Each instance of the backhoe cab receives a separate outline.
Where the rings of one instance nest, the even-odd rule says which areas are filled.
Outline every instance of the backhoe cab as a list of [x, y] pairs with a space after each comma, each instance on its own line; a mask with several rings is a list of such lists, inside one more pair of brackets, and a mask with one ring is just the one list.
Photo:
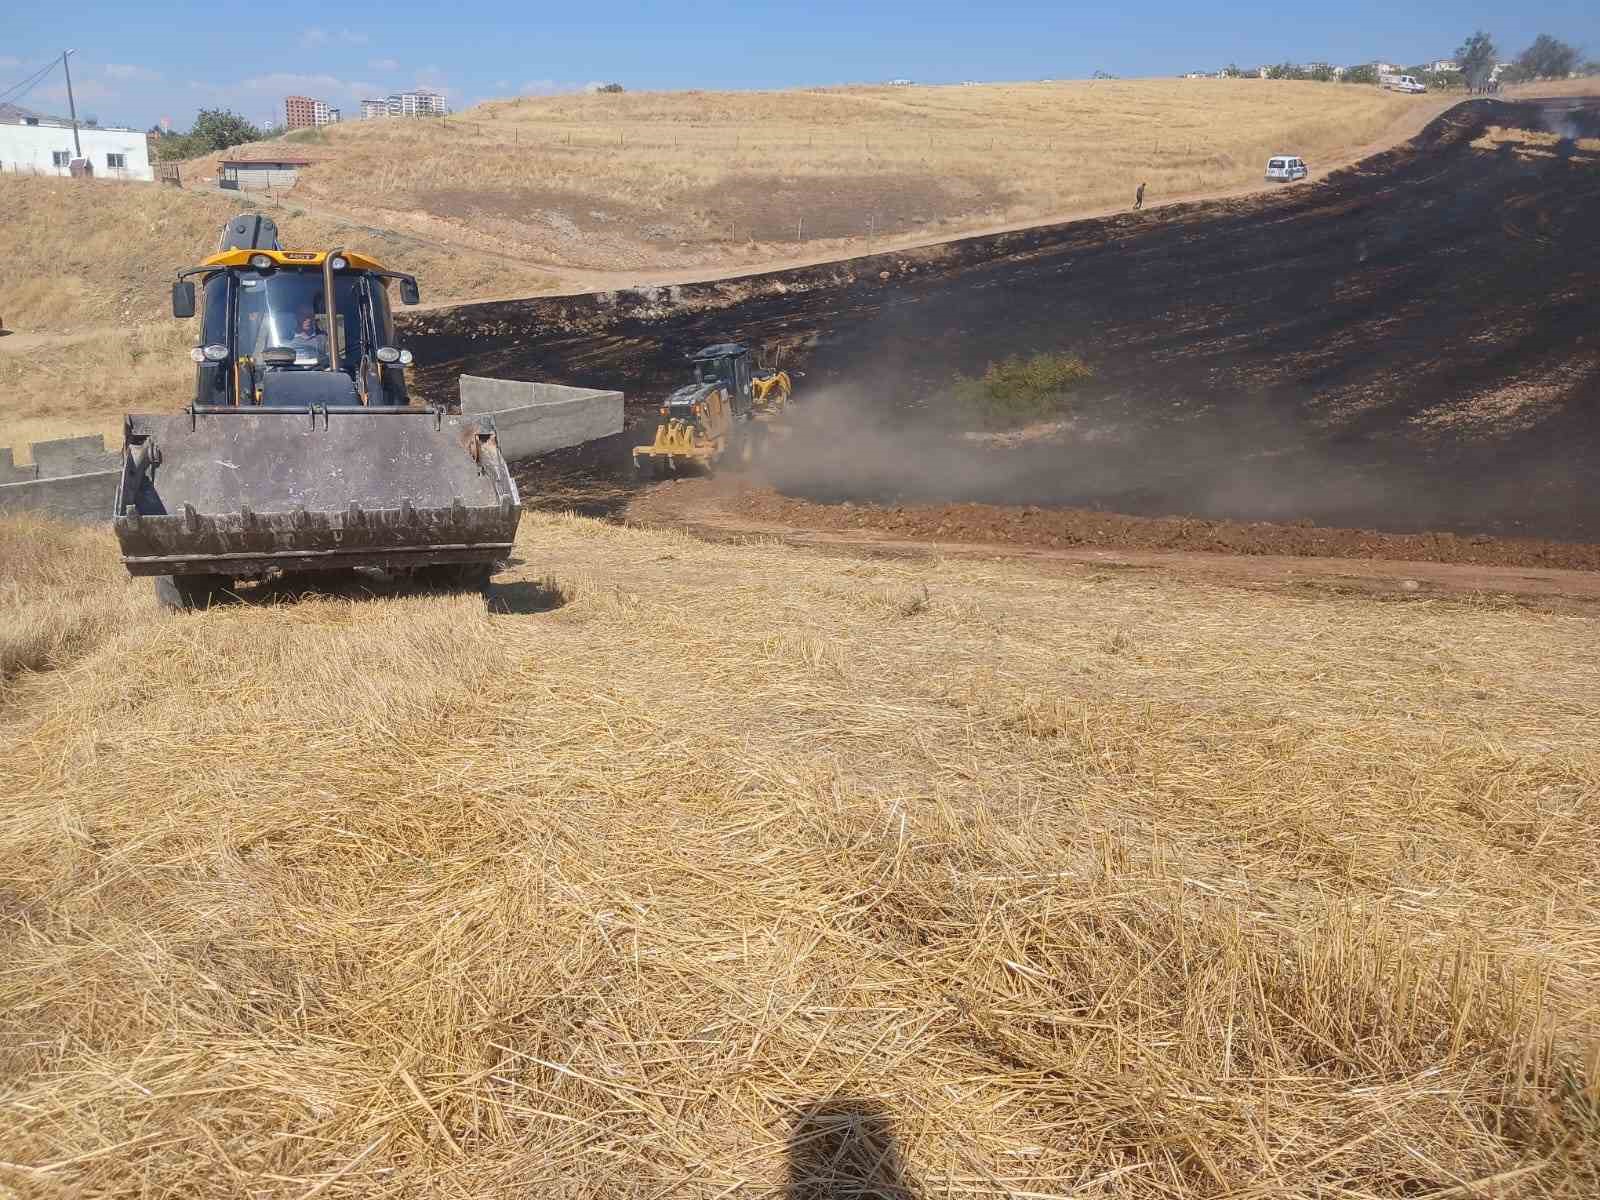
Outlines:
[[278, 245], [276, 226], [264, 217], [241, 217], [226, 226], [220, 250], [197, 265], [179, 272], [172, 296], [174, 317], [192, 317], [196, 310], [195, 276], [200, 278], [203, 291], [201, 343], [190, 353], [196, 363], [196, 405], [291, 407], [407, 406], [405, 367], [411, 363], [411, 352], [397, 348], [388, 292], [388, 281], [397, 281], [403, 304], [419, 302], [416, 278], [386, 268], [366, 255], [342, 250], [288, 251]]
[[695, 381], [677, 389], [663, 402], [653, 444], [633, 449], [634, 468], [644, 478], [694, 465], [709, 470], [731, 452], [743, 464], [757, 458], [766, 430], [757, 421], [781, 413], [788, 403], [790, 384], [788, 375], [781, 371], [753, 369], [748, 348], [738, 343], [721, 343], [704, 348], [690, 356]]

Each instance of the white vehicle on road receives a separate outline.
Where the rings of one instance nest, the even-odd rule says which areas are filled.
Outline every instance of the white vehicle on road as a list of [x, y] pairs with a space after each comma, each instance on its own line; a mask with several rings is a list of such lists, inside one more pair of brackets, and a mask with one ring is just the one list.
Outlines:
[[1410, 75], [1404, 74], [1379, 74], [1379, 86], [1384, 89], [1408, 93], [1423, 93], [1427, 91], [1426, 85]]
[[1269, 159], [1265, 174], [1266, 182], [1290, 182], [1308, 177], [1308, 167], [1302, 159], [1296, 156], [1278, 155]]

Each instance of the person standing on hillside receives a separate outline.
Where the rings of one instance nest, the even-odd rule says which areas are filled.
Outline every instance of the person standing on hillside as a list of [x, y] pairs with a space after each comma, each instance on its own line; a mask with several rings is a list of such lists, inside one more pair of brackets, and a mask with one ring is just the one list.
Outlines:
[[1142, 209], [1143, 201], [1146, 188], [1146, 182], [1141, 182], [1136, 189], [1136, 196], [1134, 208], [1136, 211]]

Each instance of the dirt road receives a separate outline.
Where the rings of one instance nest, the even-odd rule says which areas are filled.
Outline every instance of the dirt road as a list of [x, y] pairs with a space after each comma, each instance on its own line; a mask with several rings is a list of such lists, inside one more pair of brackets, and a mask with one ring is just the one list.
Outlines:
[[[698, 479], [656, 485], [632, 493], [618, 510], [629, 522], [683, 530], [711, 540], [769, 539], [826, 552], [875, 557], [940, 557], [1023, 560], [1040, 570], [1151, 570], [1218, 585], [1255, 589], [1354, 592], [1404, 599], [1448, 599], [1492, 603], [1514, 602], [1544, 610], [1600, 617], [1600, 547], [1486, 538], [1394, 537], [1370, 531], [1142, 520], [1108, 514], [974, 505], [892, 509], [799, 503], [760, 486]], [[604, 484], [589, 483], [590, 496], [606, 494]]]

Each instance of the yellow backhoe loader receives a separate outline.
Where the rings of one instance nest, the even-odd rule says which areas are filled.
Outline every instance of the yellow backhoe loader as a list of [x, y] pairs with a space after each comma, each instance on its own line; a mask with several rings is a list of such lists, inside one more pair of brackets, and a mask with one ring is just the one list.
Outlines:
[[194, 317], [201, 285], [194, 399], [180, 414], [126, 416], [122, 473], [112, 523], [129, 573], [155, 577], [157, 596], [170, 607], [206, 607], [240, 579], [364, 568], [456, 586], [480, 587], [511, 548], [521, 513], [520, 495], [499, 451], [491, 418], [454, 416], [442, 407], [412, 405], [405, 380], [411, 352], [398, 347], [388, 297], [393, 284], [406, 305], [420, 300], [416, 279], [351, 250], [284, 250], [271, 220], [248, 214], [228, 222], [217, 253], [179, 272], [171, 294], [174, 317]]

